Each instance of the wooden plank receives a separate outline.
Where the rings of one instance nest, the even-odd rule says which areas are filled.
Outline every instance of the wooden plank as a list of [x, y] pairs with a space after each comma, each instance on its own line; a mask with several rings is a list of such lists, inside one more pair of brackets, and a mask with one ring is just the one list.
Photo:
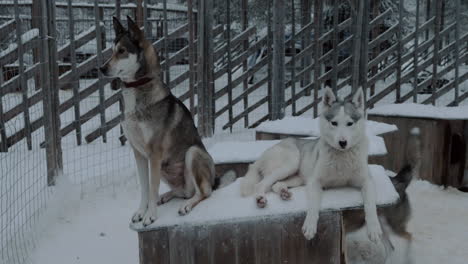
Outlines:
[[339, 51], [338, 47], [339, 41], [339, 31], [338, 27], [339, 11], [339, 4], [338, 0], [334, 0], [333, 17], [333, 33], [332, 46], [334, 51], [333, 55], [332, 82], [332, 88], [335, 93], [337, 92], [338, 72], [337, 66], [338, 64], [338, 55]]
[[[98, 4], [98, 1], [94, 1], [94, 10], [96, 30], [96, 43], [97, 43], [96, 47], [97, 51], [96, 58], [96, 63], [95, 67], [100, 67], [103, 63], [103, 57], [102, 53], [103, 49], [102, 40], [102, 34], [100, 26], [102, 19], [100, 11]], [[105, 102], [104, 86], [102, 82], [103, 76], [102, 72], [98, 70], [98, 88], [99, 92], [100, 112], [100, 118], [101, 128], [106, 122], [106, 115], [105, 110], [106, 110], [103, 106], [104, 100]], [[106, 143], [107, 139], [106, 131], [102, 130], [100, 134], [101, 134], [103, 142]]]
[[460, 0], [455, 0], [456, 4], [455, 9], [456, 14], [455, 15], [455, 21], [456, 25], [455, 32], [455, 52], [454, 50], [455, 56], [455, 66], [454, 87], [454, 101], [457, 102], [459, 95], [459, 82], [460, 84], [459, 77], [459, 69], [460, 61], [459, 57], [460, 47], [459, 41], [460, 29]]
[[403, 4], [403, 0], [399, 0], [399, 21], [397, 25], [397, 44], [398, 48], [397, 55], [397, 65], [399, 65], [396, 70], [397, 70], [396, 77], [396, 102], [400, 102], [401, 92], [401, 87], [402, 83], [401, 80], [402, 68], [403, 66], [402, 61], [403, 45], [401, 41], [402, 40], [403, 30], [403, 11], [404, 7]]
[[394, 25], [381, 34], [376, 38], [369, 42], [368, 47], [369, 49], [373, 49], [374, 48], [381, 43], [389, 39], [397, 32], [394, 31], [398, 31], [399, 24], [395, 24], [397, 25]]
[[370, 28], [368, 24], [369, 19], [370, 5], [369, 0], [363, 0], [362, 3], [363, 7], [362, 18], [362, 24], [360, 46], [360, 54], [359, 79], [359, 83], [363, 90], [365, 95], [367, 95], [368, 81], [367, 83], [368, 65], [368, 60], [369, 56], [368, 55], [369, 48], [368, 47], [368, 37], [370, 32]]
[[[336, 32], [340, 32], [352, 25], [352, 21], [351, 17], [342, 22], [337, 25], [338, 27], [338, 31]], [[328, 40], [332, 37], [335, 31], [336, 30], [332, 29], [321, 35], [319, 39], [322, 42], [324, 42]]]
[[[433, 76], [432, 83], [432, 92], [433, 96], [436, 90], [437, 78], [438, 65], [440, 60], [439, 48], [440, 50], [441, 38], [440, 34], [441, 28], [441, 20], [443, 15], [441, 11], [442, 5], [442, 1], [436, 1], [435, 18], [436, 19], [434, 25], [434, 46], [433, 57], [432, 72]], [[433, 97], [432, 104], [435, 105], [435, 97]]]
[[13, 92], [16, 92], [18, 87], [20, 87], [21, 78], [25, 78], [27, 80], [31, 79], [33, 77], [38, 73], [40, 68], [40, 65], [41, 64], [37, 63], [27, 68], [23, 73], [23, 75], [17, 75], [2, 84], [0, 84], [0, 97], [2, 97], [6, 94]]
[[[79, 38], [75, 39], [74, 44], [76, 49], [82, 46], [88, 42], [95, 38], [96, 34], [95, 27], [93, 26], [88, 30], [80, 35]], [[71, 42], [68, 42], [68, 43], [58, 48], [58, 60], [61, 60], [69, 54], [70, 54], [71, 50]], [[102, 28], [101, 31], [105, 30], [103, 23], [99, 26]]]
[[[19, 55], [18, 45], [16, 48], [5, 51], [0, 52], [0, 65], [3, 65], [11, 63], [19, 59]], [[36, 37], [26, 39], [26, 41], [23, 41], [21, 47], [23, 53], [30, 50], [35, 48], [38, 47], [39, 43], [37, 40], [39, 36], [34, 36]], [[32, 29], [22, 34], [23, 37], [25, 37], [32, 33]]]
[[420, 30], [419, 26], [420, 4], [420, 0], [416, 0], [416, 7], [415, 34], [414, 47], [415, 53], [414, 51], [413, 61], [414, 75], [413, 79], [416, 80], [413, 84], [413, 103], [417, 103], [417, 88], [418, 84], [417, 82], [419, 70], [418, 69], [418, 52], [417, 52], [419, 44], [419, 34]]
[[89, 143], [93, 142], [95, 140], [99, 137], [103, 135], [103, 133], [106, 133], [113, 128], [119, 124], [122, 118], [122, 115], [118, 115], [107, 122], [96, 130], [88, 134], [85, 138], [86, 142]]
[[[314, 44], [315, 48], [314, 55], [314, 80], [313, 84], [314, 90], [314, 95], [313, 99], [314, 101], [318, 100], [318, 91], [321, 87], [321, 84], [319, 80], [319, 77], [321, 73], [321, 64], [319, 63], [319, 59], [322, 53], [322, 44], [320, 41], [319, 37], [321, 33], [322, 23], [322, 12], [323, 10], [322, 1], [316, 0], [314, 2]], [[314, 118], [318, 116], [318, 108], [314, 107], [313, 114]]]
[[82, 140], [81, 139], [81, 133], [80, 110], [79, 85], [79, 76], [76, 75], [76, 50], [74, 28], [74, 22], [72, 4], [72, 0], [68, 0], [68, 6], [67, 10], [69, 18], [69, 40], [70, 42], [69, 47], [70, 51], [71, 73], [72, 77], [71, 81], [71, 85], [73, 90], [74, 106], [74, 124], [76, 132], [76, 137], [77, 145], [81, 145]]
[[246, 115], [247, 115], [251, 112], [265, 103], [268, 102], [268, 97], [263, 97], [263, 98], [259, 100], [254, 104], [245, 109], [245, 110], [232, 119], [232, 121], [227, 123], [223, 126], [223, 129], [227, 129], [229, 127], [233, 125], [241, 119]]
[[[427, 98], [421, 103], [426, 104], [427, 104], [431, 102], [435, 96], [435, 99], [439, 98], [443, 95], [454, 89], [457, 81], [459, 82], [463, 82], [467, 80], [468, 80], [468, 73], [465, 73], [461, 76], [457, 76], [457, 78], [451, 81], [439, 89], [432, 95]], [[455, 96], [455, 102], [457, 98]], [[457, 106], [455, 105], [450, 105], [453, 106]], [[463, 56], [466, 57], [468, 56]], [[445, 68], [444, 71], [446, 70]]]
[[195, 108], [194, 103], [194, 99], [196, 79], [196, 72], [195, 65], [196, 61], [195, 61], [197, 57], [195, 53], [196, 51], [196, 47], [194, 43], [195, 39], [195, 28], [194, 28], [196, 24], [194, 19], [193, 10], [193, 0], [188, 0], [187, 3], [188, 14], [187, 12], [189, 28], [188, 30], [189, 36], [188, 52], [189, 60], [189, 94], [189, 109], [193, 116], [195, 116], [193, 112]]
[[[13, 107], [7, 111], [3, 114], [4, 122], [7, 122], [14, 118], [18, 115], [21, 114], [25, 106], [22, 101], [21, 103]], [[36, 104], [42, 100], [43, 98], [43, 94], [39, 92], [28, 98], [27, 106], [28, 104], [30, 107]]]
[[[360, 83], [360, 60], [361, 54], [360, 56], [361, 49], [360, 45], [363, 43], [361, 42], [362, 36], [362, 26], [356, 26], [355, 28], [353, 46], [353, 51], [352, 56], [353, 60], [352, 65], [352, 71], [351, 75], [352, 81], [351, 88], [352, 86], [352, 93], [356, 92]], [[353, 21], [357, 25], [362, 25], [362, 22], [364, 10], [364, 3], [361, 1], [357, 1], [357, 11], [352, 10], [352, 16], [354, 15]], [[365, 98], [367, 93], [364, 93]]]
[[[227, 87], [228, 103], [229, 108], [228, 111], [228, 122], [232, 122], [233, 115], [232, 92], [233, 86], [231, 85], [232, 83], [232, 70], [233, 64], [232, 66], [231, 49], [232, 49], [231, 42], [231, 7], [230, 9], [231, 2], [232, 1], [228, 0], [226, 2], [226, 35], [227, 63], [227, 84], [226, 89]], [[232, 125], [230, 128], [230, 132], [232, 132]]]
[[[248, 27], [248, 0], [241, 0], [241, 20], [242, 30], [245, 31]], [[243, 51], [245, 51], [249, 49], [249, 40], [246, 38], [242, 43], [242, 47]], [[242, 67], [244, 72], [248, 70], [248, 62], [247, 57], [246, 59], [242, 61]], [[244, 109], [248, 107], [248, 97], [244, 97], [243, 103], [243, 107]], [[248, 127], [249, 122], [249, 118], [247, 114], [244, 119], [244, 127]], [[246, 91], [248, 88], [248, 80], [244, 80], [243, 83], [243, 91]], [[294, 32], [294, 28], [293, 26], [293, 30]]]
[[[249, 38], [249, 36], [256, 33], [256, 27], [249, 27], [249, 28], [240, 33], [232, 39], [230, 44], [232, 48], [233, 47], [240, 45], [244, 40]], [[224, 55], [223, 54], [227, 53], [227, 45], [222, 45], [221, 47], [215, 50], [215, 54], [214, 56], [215, 58], [219, 58]]]
[[45, 118], [41, 117], [37, 119], [30, 122], [29, 126], [25, 129], [24, 127], [19, 130], [14, 134], [10, 136], [7, 137], [7, 144], [8, 148], [12, 146], [25, 138], [27, 138], [27, 133], [32, 133], [44, 126], [44, 119]]
[[[257, 64], [252, 67], [246, 72], [243, 73], [239, 76], [232, 82], [232, 86], [235, 87], [242, 83], [244, 79], [246, 79], [254, 74], [267, 64], [269, 60], [268, 56], [260, 60]], [[227, 87], [223, 87], [223, 88], [217, 91], [214, 96], [215, 100], [219, 99], [222, 96], [227, 92]]]
[[[258, 81], [253, 85], [246, 90], [243, 91], [239, 96], [232, 100], [231, 104], [234, 105], [241, 101], [242, 100], [246, 97], [248, 97], [249, 94], [254, 91], [261, 87], [267, 83], [268, 79], [267, 77], [266, 77], [259, 81]], [[229, 109], [231, 107], [228, 105], [226, 105], [215, 113], [215, 118], [219, 117], [221, 115]]]
[[172, 89], [176, 87], [180, 84], [186, 80], [190, 77], [190, 69], [180, 74], [169, 83], [169, 89]]
[[[194, 260], [193, 243], [192, 242], [196, 233], [192, 228], [183, 226], [176, 226], [169, 229], [169, 255], [170, 263], [180, 263], [195, 264]], [[152, 262], [145, 262], [148, 263], [154, 263], [153, 259]], [[176, 244], [178, 246], [172, 246]]]
[[139, 250], [140, 262], [138, 262], [142, 264], [149, 263], [155, 263], [155, 259], [158, 264], [170, 264], [170, 253], [169, 255], [170, 247], [170, 241], [168, 235], [169, 231], [166, 229], [162, 229], [149, 232], [138, 232]]
[[[291, 6], [291, 39], [289, 47], [291, 49], [292, 55], [291, 59], [287, 64], [286, 62], [286, 66], [287, 68], [290, 64], [290, 68], [291, 80], [287, 82], [285, 85], [285, 90], [289, 86], [288, 82], [291, 83], [291, 96], [294, 97], [296, 93], [296, 44], [296, 29], [295, 12], [296, 14], [295, 5], [295, 1], [291, 1]], [[296, 101], [293, 101], [292, 106], [292, 114], [294, 117], [296, 110]]]
[[0, 41], [2, 41], [5, 39], [2, 37], [6, 36], [16, 28], [16, 20], [12, 19], [0, 25]]
[[[267, 42], [267, 36], [265, 36], [253, 44], [245, 51], [240, 54], [236, 57], [234, 58], [232, 63], [233, 65], [237, 65], [242, 63], [242, 61], [246, 60], [249, 56], [256, 52], [264, 46]], [[224, 65], [214, 73], [214, 78], [217, 79], [227, 72], [227, 67], [228, 66]]]
[[23, 36], [21, 28], [22, 28], [22, 23], [20, 19], [19, 9], [18, 4], [18, 0], [14, 0], [15, 5], [14, 12], [15, 19], [16, 23], [16, 39], [18, 59], [19, 67], [20, 89], [22, 93], [23, 114], [25, 135], [28, 149], [32, 151], [32, 145], [31, 126], [30, 128], [31, 122], [28, 103], [28, 88], [27, 81], [24, 77], [24, 55], [23, 42], [22, 40]]
[[[315, 36], [319, 37], [320, 33], [316, 29], [317, 25], [315, 20], [311, 21], [312, 0], [300, 0], [301, 8], [300, 6], [301, 18], [301, 25], [302, 29], [297, 33], [301, 38], [301, 50], [304, 50], [305, 48], [310, 46], [311, 40], [311, 32], [312, 28], [315, 31], [314, 36], [315, 41]], [[304, 68], [312, 63], [312, 54], [304, 53], [305, 57], [301, 58], [301, 68]], [[305, 74], [301, 80], [301, 86], [307, 86], [311, 81], [311, 72], [308, 72], [308, 74]], [[308, 95], [310, 95], [310, 91], [308, 91]], [[318, 6], [314, 6], [315, 9]]]
[[374, 18], [369, 22], [369, 26], [372, 28], [378, 26], [383, 23], [384, 19], [386, 19], [392, 13], [392, 9], [390, 8], [389, 8]]
[[199, 40], [200, 42], [198, 46], [198, 65], [197, 69], [199, 73], [198, 86], [197, 92], [198, 98], [198, 128], [200, 135], [208, 137], [214, 133], [214, 112], [215, 108], [214, 90], [213, 67], [214, 63], [213, 52], [214, 47], [213, 42], [213, 16], [211, 12], [213, 11], [213, 0], [203, 0], [198, 3], [199, 19], [198, 24]]
[[[168, 23], [167, 16], [167, 0], [163, 0], [163, 17], [164, 37], [164, 56], [165, 58], [169, 58], [169, 49], [168, 51], [169, 41]], [[165, 83], [170, 83], [170, 68], [171, 64], [167, 63], [164, 68]]]
[[[100, 106], [95, 106], [80, 117], [81, 123], [83, 124], [85, 123], [100, 113]], [[105, 108], [107, 108], [111, 105], [120, 101], [122, 95], [118, 94], [114, 94], [114, 95], [107, 99], [104, 103]], [[61, 133], [62, 137], [67, 135], [68, 134], [73, 131], [74, 126], [73, 123], [71, 123], [61, 129]], [[91, 134], [100, 136], [99, 135], [99, 133], [95, 131], [94, 130]], [[114, 125], [107, 130], [107, 131], [113, 128], [116, 124], [113, 122], [108, 122]], [[97, 137], [91, 136], [90, 139], [94, 140]], [[121, 113], [121, 117], [122, 119], [122, 115]]]

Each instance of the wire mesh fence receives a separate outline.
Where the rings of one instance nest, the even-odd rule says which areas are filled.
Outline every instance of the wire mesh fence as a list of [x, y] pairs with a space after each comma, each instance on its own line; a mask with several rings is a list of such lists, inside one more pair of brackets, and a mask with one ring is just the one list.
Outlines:
[[462, 1], [398, 0], [329, 1], [311, 0], [269, 1], [255, 0], [117, 1], [113, 4], [103, 1], [0, 0], [0, 224], [1, 259], [6, 263], [23, 263], [27, 261], [35, 242], [31, 233], [54, 192], [53, 182], [56, 176], [61, 175], [80, 187], [82, 194], [132, 177], [134, 162], [119, 123], [122, 118], [123, 103], [121, 93], [119, 81], [103, 77], [97, 69], [111, 54], [115, 36], [112, 27], [112, 16], [119, 17], [125, 26], [127, 15], [135, 19], [155, 48], [160, 58], [163, 80], [177, 97], [189, 108], [202, 135], [208, 136], [225, 131], [238, 131], [255, 127], [263, 121], [289, 115], [317, 116], [321, 93], [325, 86], [332, 87], [336, 93], [346, 96], [359, 87], [365, 88], [369, 108], [379, 103], [400, 102], [432, 103], [438, 105], [456, 105], [466, 103], [468, 71], [468, 31], [462, 26], [467, 16], [461, 12]]

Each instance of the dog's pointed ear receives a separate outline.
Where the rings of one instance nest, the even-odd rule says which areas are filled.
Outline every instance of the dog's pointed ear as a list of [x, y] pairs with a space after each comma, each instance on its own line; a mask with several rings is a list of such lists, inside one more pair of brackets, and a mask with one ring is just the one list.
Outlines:
[[364, 109], [365, 107], [364, 95], [363, 90], [362, 88], [359, 88], [354, 95], [352, 99], [352, 103], [358, 108], [360, 109]]
[[124, 34], [126, 30], [125, 29], [120, 22], [114, 15], [113, 17], [113, 26], [115, 33], [116, 37], [117, 36]]
[[333, 92], [331, 88], [327, 87], [325, 90], [322, 101], [324, 106], [328, 108], [328, 107], [332, 107], [331, 106], [337, 99]]
[[127, 15], [128, 30], [129, 28], [130, 37], [135, 40], [140, 42], [141, 41], [143, 40], [143, 33], [135, 22], [128, 16]]

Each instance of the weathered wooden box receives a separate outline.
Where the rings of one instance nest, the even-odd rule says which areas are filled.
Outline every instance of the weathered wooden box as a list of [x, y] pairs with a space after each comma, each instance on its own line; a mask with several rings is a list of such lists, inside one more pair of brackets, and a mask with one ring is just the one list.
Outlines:
[[[291, 188], [292, 200], [282, 201], [277, 194], [267, 193], [268, 204], [266, 208], [260, 209], [256, 207], [254, 197], [240, 197], [240, 181], [238, 180], [226, 187], [214, 191], [210, 197], [196, 206], [191, 213], [185, 216], [178, 216], [177, 211], [184, 201], [174, 200], [157, 208], [159, 219], [152, 225], [145, 227], [138, 223], [129, 226], [138, 233], [141, 264], [159, 263], [167, 264], [182, 263], [214, 263], [255, 263], [259, 264], [284, 263], [345, 263], [342, 213], [346, 210], [362, 210], [362, 197], [358, 190], [348, 188], [328, 190], [323, 193], [322, 208], [316, 238], [310, 241], [306, 241], [301, 230], [305, 216], [306, 198], [305, 187]], [[398, 197], [382, 166], [371, 165], [370, 170], [377, 188], [377, 204], [381, 206], [393, 203]]]
[[376, 157], [372, 160], [390, 170], [398, 170], [406, 160], [405, 147], [408, 143], [408, 137], [410, 130], [414, 127], [419, 127], [421, 134], [421, 152], [422, 156], [420, 172], [420, 177], [433, 183], [446, 186], [460, 187], [463, 182], [464, 172], [467, 167], [467, 146], [466, 141], [468, 138], [468, 108], [466, 108], [466, 118], [463, 120], [463, 115], [441, 115], [446, 109], [446, 107], [439, 110], [435, 107], [431, 106], [424, 106], [418, 107], [427, 110], [427, 115], [419, 114], [417, 110], [413, 111], [404, 111], [404, 105], [400, 112], [392, 113], [392, 109], [385, 111], [385, 109], [378, 109], [371, 111], [367, 117], [371, 120], [394, 124], [398, 126], [398, 131], [396, 132], [383, 135], [388, 152], [388, 155]]
[[305, 213], [298, 213], [280, 216], [264, 217], [253, 218], [248, 220], [216, 222], [206, 224], [173, 226], [142, 231], [138, 233], [140, 249], [140, 263], [177, 264], [181, 263], [188, 264], [218, 264], [241, 263], [276, 264], [285, 263], [306, 264], [341, 263], [343, 253], [341, 227], [342, 222], [340, 212], [325, 212], [320, 215], [318, 227], [319, 236], [309, 242], [305, 239], [301, 230]]

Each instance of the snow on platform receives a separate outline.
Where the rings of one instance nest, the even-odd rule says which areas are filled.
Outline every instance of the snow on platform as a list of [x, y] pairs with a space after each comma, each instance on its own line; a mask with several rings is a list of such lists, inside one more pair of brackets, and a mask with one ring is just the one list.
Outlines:
[[[282, 134], [297, 135], [318, 136], [320, 135], [319, 126], [319, 118], [314, 118], [316, 119], [301, 117], [295, 117], [289, 116], [280, 120], [268, 121], [261, 123], [256, 129], [257, 132], [261, 132]], [[395, 131], [398, 129], [396, 125], [379, 122], [369, 120], [367, 123], [366, 131], [368, 135], [378, 135], [386, 133]]]
[[373, 114], [385, 116], [417, 117], [418, 118], [443, 119], [454, 120], [468, 120], [468, 106], [446, 107], [442, 107], [430, 105], [417, 104], [411, 103], [405, 103], [403, 104], [393, 104], [381, 105], [374, 108], [368, 111], [369, 114]]
[[[214, 160], [215, 164], [244, 163], [250, 163], [256, 161], [264, 151], [281, 141], [282, 140], [261, 140], [257, 141], [243, 142], [233, 141], [219, 142], [210, 147], [208, 151]], [[378, 156], [387, 154], [387, 150], [383, 138], [378, 136], [369, 136], [369, 156]], [[307, 139], [313, 139], [317, 137], [307, 137]]]
[[[268, 204], [264, 209], [257, 208], [254, 197], [241, 197], [240, 192], [240, 180], [243, 178], [238, 178], [234, 183], [213, 192], [211, 196], [195, 207], [194, 210], [187, 215], [183, 216], [178, 216], [178, 209], [186, 200], [175, 199], [168, 203], [158, 207], [158, 218], [154, 224], [144, 228], [141, 223], [130, 224], [130, 228], [136, 231], [147, 231], [167, 227], [181, 225], [205, 225], [220, 222], [250, 220], [253, 218], [271, 216], [279, 217], [286, 214], [304, 212], [307, 206], [305, 188], [304, 186], [290, 189], [292, 194], [292, 199], [289, 201], [282, 201], [277, 194], [271, 192], [267, 194]], [[322, 198], [321, 211], [333, 211], [356, 208], [362, 207], [363, 203], [360, 191], [356, 189], [347, 187], [343, 188], [332, 189], [324, 191]], [[386, 174], [384, 168], [378, 165], [370, 165], [369, 167], [376, 187], [377, 201], [377, 205], [386, 205], [391, 204], [397, 200], [398, 196], [389, 178]]]

